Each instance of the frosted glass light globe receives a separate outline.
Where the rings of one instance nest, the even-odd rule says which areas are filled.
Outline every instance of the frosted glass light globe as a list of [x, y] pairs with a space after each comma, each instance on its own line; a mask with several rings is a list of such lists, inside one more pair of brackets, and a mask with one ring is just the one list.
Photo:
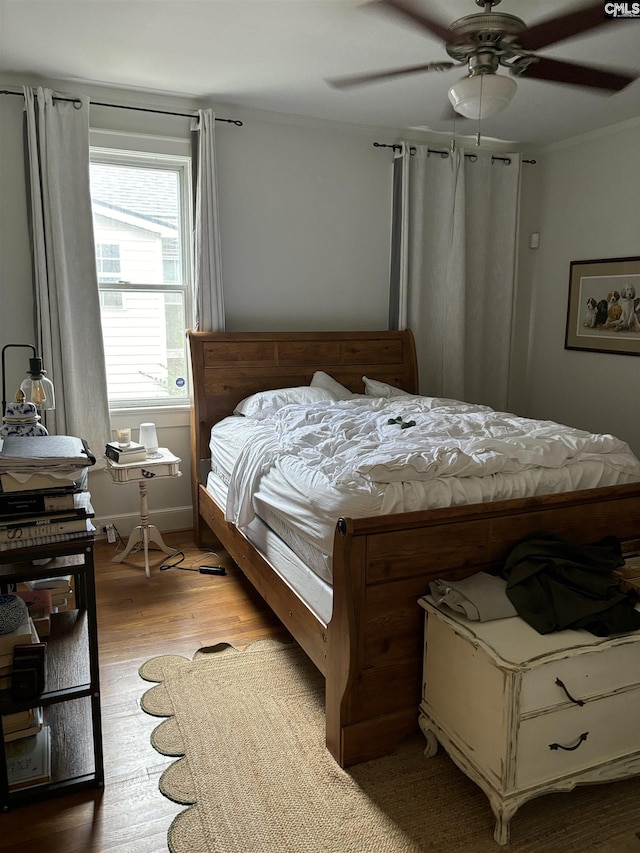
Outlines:
[[450, 102], [457, 113], [471, 119], [482, 119], [499, 113], [509, 105], [517, 89], [515, 81], [510, 77], [494, 74], [478, 74], [464, 78], [453, 85], [448, 94]]

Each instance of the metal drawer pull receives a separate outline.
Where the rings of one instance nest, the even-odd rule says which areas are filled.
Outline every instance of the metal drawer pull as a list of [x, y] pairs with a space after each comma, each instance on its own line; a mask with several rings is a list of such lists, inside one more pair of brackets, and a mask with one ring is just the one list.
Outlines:
[[550, 744], [549, 747], [552, 750], [556, 750], [561, 749], [567, 751], [575, 751], [587, 738], [589, 733], [585, 732], [580, 735], [577, 743], [573, 746], [569, 747], [563, 746], [557, 743]]
[[566, 687], [564, 683], [558, 678], [556, 677], [555, 684], [561, 687], [564, 691], [569, 700], [573, 703], [579, 706], [583, 706], [585, 704], [583, 700], [574, 699], [569, 692]]

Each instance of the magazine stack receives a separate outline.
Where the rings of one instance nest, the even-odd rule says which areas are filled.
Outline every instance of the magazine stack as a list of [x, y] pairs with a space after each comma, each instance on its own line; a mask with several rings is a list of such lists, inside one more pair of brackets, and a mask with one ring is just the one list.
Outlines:
[[87, 484], [87, 468], [95, 463], [95, 458], [84, 440], [70, 436], [10, 436], [0, 439], [0, 551], [14, 550], [93, 536], [95, 529], [91, 521], [94, 516]]

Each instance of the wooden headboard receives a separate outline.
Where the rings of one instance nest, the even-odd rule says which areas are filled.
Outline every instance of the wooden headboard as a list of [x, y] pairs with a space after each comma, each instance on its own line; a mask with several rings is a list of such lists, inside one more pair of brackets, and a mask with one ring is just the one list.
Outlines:
[[202, 460], [210, 458], [208, 448], [211, 425], [232, 414], [236, 405], [247, 396], [262, 390], [308, 385], [315, 371], [323, 370], [354, 392], [363, 393], [362, 375], [396, 385], [412, 393], [418, 393], [418, 378], [414, 339], [410, 331], [301, 332], [212, 333], [187, 331], [190, 355], [192, 470], [200, 482]]

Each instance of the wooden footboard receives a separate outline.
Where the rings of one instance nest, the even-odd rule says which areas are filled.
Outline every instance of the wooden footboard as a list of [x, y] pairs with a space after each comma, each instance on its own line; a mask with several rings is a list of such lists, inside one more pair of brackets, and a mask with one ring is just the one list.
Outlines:
[[280, 577], [275, 566], [271, 565], [239, 529], [224, 520], [224, 514], [204, 487], [199, 486], [199, 514], [201, 519], [214, 534], [274, 612], [322, 673], [326, 675], [327, 641], [327, 626], [320, 622], [295, 591]]
[[334, 612], [328, 631], [328, 653], [326, 667], [326, 699], [327, 747], [343, 767], [394, 751], [401, 739], [417, 726], [423, 647], [422, 612], [416, 601], [428, 590], [429, 581], [439, 578], [459, 579], [480, 571], [498, 573], [510, 548], [525, 535], [541, 531], [553, 533], [575, 543], [588, 543], [610, 534], [622, 540], [624, 552], [637, 551], [640, 544], [640, 486], [632, 485], [359, 520], [340, 519], [334, 546]]
[[640, 550], [640, 486], [633, 485], [366, 519], [340, 519], [336, 531], [333, 562], [334, 579], [333, 616], [328, 626], [323, 624], [238, 529], [224, 521], [222, 512], [204, 488], [200, 486], [199, 513], [203, 522], [211, 529], [261, 595], [326, 678], [326, 745], [340, 766], [348, 766], [392, 752], [406, 735], [417, 728], [423, 649], [423, 613], [417, 601], [426, 592], [430, 581], [439, 578], [460, 579], [480, 571], [498, 573], [509, 551], [523, 536], [540, 531], [552, 532], [574, 543], [591, 542], [610, 534], [619, 537], [627, 553]]

